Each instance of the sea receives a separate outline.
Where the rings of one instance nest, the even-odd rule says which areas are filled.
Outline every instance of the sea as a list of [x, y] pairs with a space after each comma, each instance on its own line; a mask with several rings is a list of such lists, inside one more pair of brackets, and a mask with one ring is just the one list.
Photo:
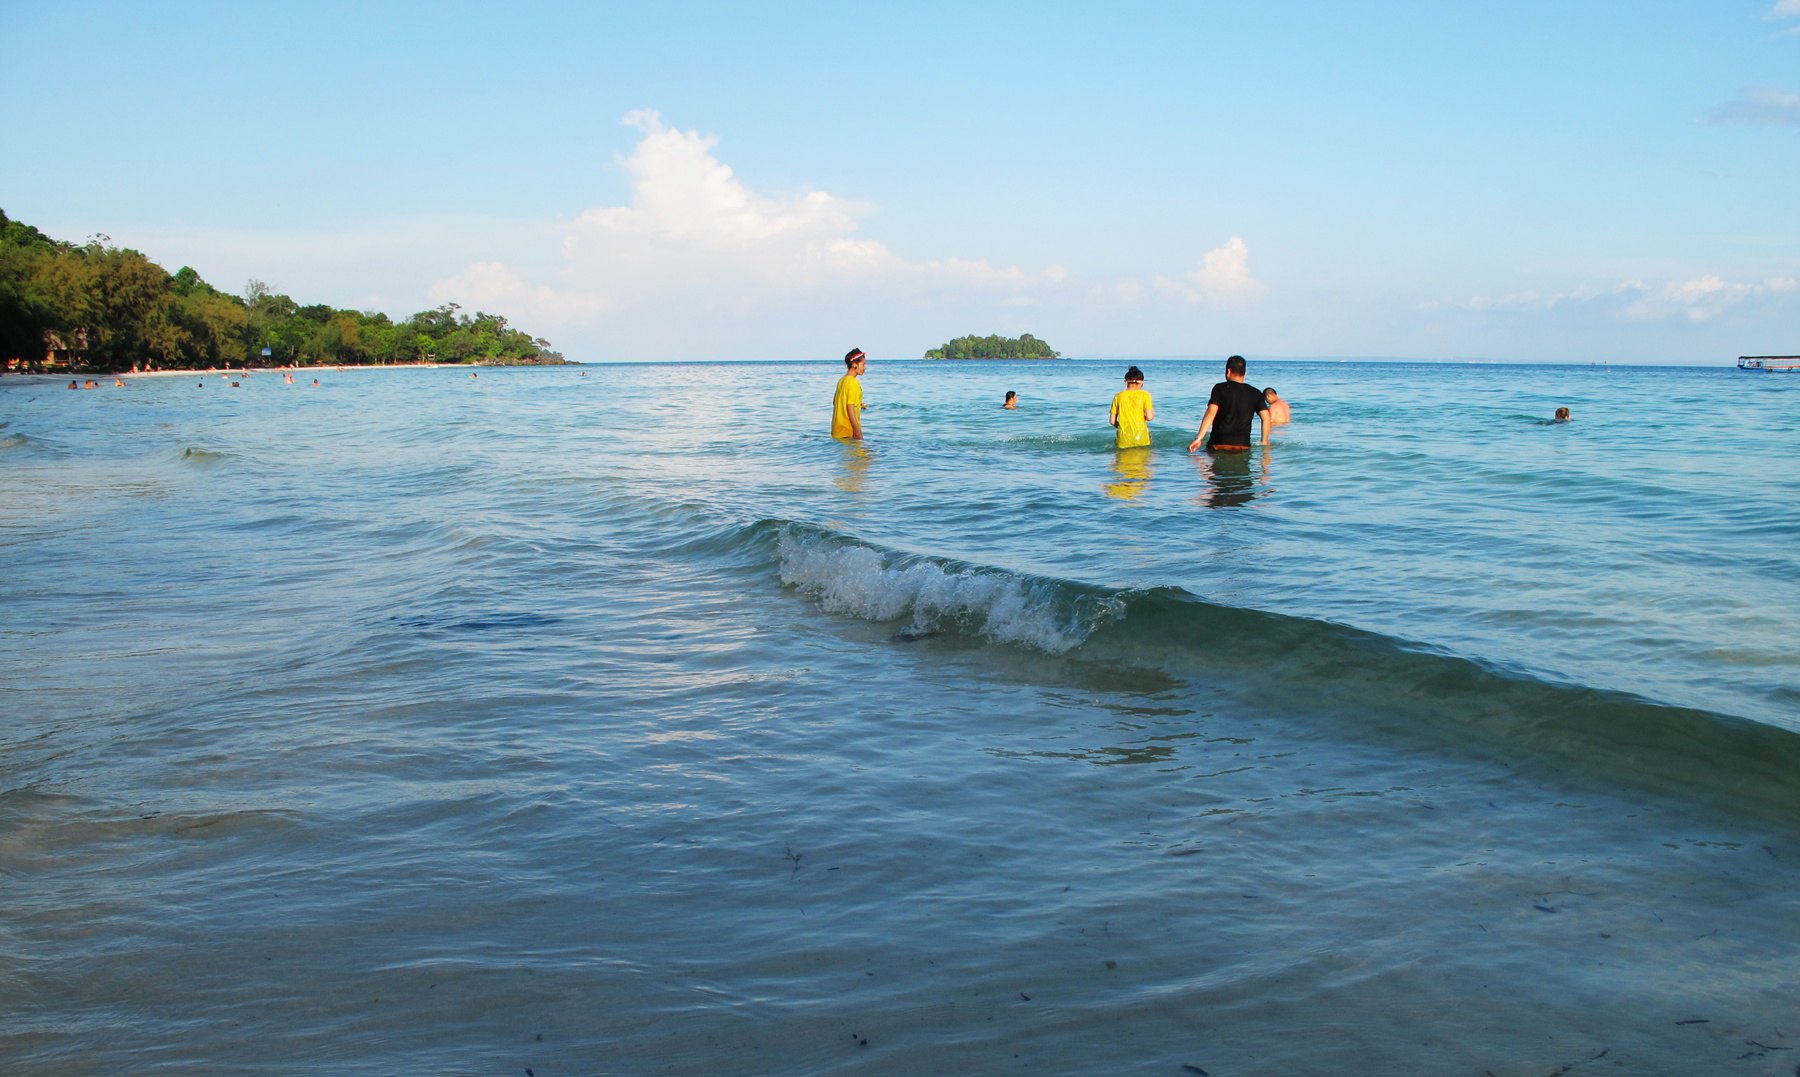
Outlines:
[[1793, 1074], [1800, 1071], [1800, 376], [1665, 366], [1254, 361], [1248, 379], [1290, 400], [1294, 420], [1247, 454], [1188, 452], [1221, 361], [1141, 361], [1156, 410], [1149, 449], [1116, 451], [1106, 417], [1127, 361], [933, 362], [871, 360], [862, 443], [828, 436], [837, 361], [336, 370], [135, 377], [77, 392], [55, 378], [0, 378], [0, 1070], [20, 1074], [1208, 1074]]

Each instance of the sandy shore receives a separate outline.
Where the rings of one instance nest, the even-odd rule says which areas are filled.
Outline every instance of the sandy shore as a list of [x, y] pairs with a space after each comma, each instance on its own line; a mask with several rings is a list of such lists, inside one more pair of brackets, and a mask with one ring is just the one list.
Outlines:
[[[128, 381], [141, 378], [187, 377], [217, 377], [221, 378], [293, 374], [297, 382], [303, 375], [309, 379], [318, 377], [325, 373], [341, 374], [402, 369], [435, 369], [439, 368], [477, 370], [502, 368], [513, 364], [465, 363], [448, 364], [436, 363], [394, 363], [396, 364], [338, 366], [330, 365], [299, 367], [264, 367], [160, 370], [111, 373], [84, 372], [40, 373], [0, 372], [0, 384], [29, 384], [73, 380], [79, 383], [94, 380], [103, 387], [109, 387], [114, 378]], [[557, 364], [577, 367], [582, 364]]]

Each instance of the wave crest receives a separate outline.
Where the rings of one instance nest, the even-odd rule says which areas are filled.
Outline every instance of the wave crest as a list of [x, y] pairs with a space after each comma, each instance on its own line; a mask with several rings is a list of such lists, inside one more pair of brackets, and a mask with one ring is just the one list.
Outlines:
[[1118, 597], [1068, 594], [1066, 585], [999, 570], [960, 565], [929, 557], [891, 554], [863, 544], [789, 525], [777, 537], [776, 554], [781, 581], [813, 597], [826, 611], [874, 621], [910, 620], [909, 632], [920, 635], [949, 630], [1060, 655], [1078, 646], [1101, 624], [1122, 615], [1124, 604]]

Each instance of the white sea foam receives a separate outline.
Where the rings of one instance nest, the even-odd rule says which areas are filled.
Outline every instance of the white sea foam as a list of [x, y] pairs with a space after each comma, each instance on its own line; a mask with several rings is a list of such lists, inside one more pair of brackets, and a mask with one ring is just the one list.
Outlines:
[[1059, 601], [1053, 584], [1037, 583], [1008, 572], [979, 569], [951, 569], [929, 559], [898, 559], [870, 547], [790, 530], [781, 535], [777, 548], [782, 581], [816, 598], [825, 610], [878, 622], [910, 618], [910, 631], [925, 633], [951, 627], [1001, 643], [1021, 645], [1059, 655], [1082, 643], [1093, 626]]

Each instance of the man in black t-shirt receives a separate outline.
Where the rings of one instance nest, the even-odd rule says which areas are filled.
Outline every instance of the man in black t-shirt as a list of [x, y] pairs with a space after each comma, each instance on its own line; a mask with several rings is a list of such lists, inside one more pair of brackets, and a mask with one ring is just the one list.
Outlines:
[[[1245, 383], [1246, 363], [1242, 356], [1233, 355], [1226, 362], [1226, 380], [1214, 385], [1196, 438], [1189, 446], [1189, 452], [1197, 451], [1204, 441], [1207, 451], [1232, 450], [1247, 451], [1250, 447], [1250, 430], [1253, 419], [1260, 420], [1260, 443], [1267, 446], [1270, 421], [1269, 407], [1261, 391]], [[1207, 438], [1209, 427], [1212, 431], [1211, 440]]]

